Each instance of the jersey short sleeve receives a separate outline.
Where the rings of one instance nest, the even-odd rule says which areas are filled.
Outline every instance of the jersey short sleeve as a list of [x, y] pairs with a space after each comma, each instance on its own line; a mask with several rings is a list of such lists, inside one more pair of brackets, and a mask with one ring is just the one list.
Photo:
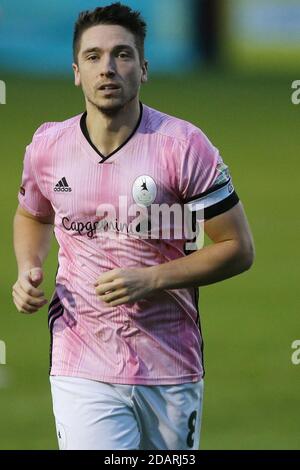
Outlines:
[[50, 215], [52, 211], [52, 207], [50, 201], [43, 195], [37, 182], [36, 174], [35, 174], [31, 159], [31, 144], [26, 149], [23, 166], [22, 182], [19, 191], [18, 198], [20, 206], [30, 213], [35, 216], [41, 217]]
[[191, 212], [198, 212], [200, 218], [209, 219], [228, 210], [238, 203], [239, 199], [233, 186], [228, 166], [223, 161], [218, 150], [200, 130], [193, 132], [188, 141], [184, 154], [180, 170], [179, 184], [180, 194], [184, 203]]

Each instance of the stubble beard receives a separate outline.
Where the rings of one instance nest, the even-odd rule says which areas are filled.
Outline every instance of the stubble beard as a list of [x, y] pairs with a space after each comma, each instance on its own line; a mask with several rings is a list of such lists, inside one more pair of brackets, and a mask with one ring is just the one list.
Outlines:
[[137, 92], [135, 92], [128, 98], [120, 101], [120, 102], [113, 104], [103, 105], [99, 104], [95, 101], [88, 97], [87, 98], [90, 103], [102, 114], [107, 117], [114, 117], [118, 115], [122, 110], [136, 98], [137, 94]]

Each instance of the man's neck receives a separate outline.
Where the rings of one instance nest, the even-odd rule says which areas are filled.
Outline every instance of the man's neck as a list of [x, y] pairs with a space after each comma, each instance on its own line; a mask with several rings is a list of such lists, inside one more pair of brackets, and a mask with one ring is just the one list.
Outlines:
[[87, 111], [86, 124], [89, 135], [92, 142], [102, 155], [107, 156], [123, 144], [135, 129], [140, 115], [140, 105], [138, 100], [134, 100], [127, 105], [115, 116], [108, 116], [104, 114], [91, 104], [87, 102]]

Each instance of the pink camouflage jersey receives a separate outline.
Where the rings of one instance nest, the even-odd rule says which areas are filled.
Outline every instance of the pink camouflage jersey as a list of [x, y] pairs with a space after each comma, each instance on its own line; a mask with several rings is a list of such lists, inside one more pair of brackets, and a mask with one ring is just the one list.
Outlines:
[[[35, 216], [46, 216], [55, 212], [55, 235], [59, 245], [58, 266], [54, 293], [48, 309], [48, 318], [50, 334], [50, 375], [75, 376], [110, 383], [152, 385], [176, 384], [199, 381], [204, 375], [203, 346], [198, 307], [198, 289], [190, 288], [163, 290], [149, 298], [115, 307], [109, 306], [99, 299], [95, 293], [94, 283], [100, 274], [115, 268], [148, 267], [189, 255], [185, 244], [190, 238], [183, 233], [180, 237], [162, 235], [161, 227], [152, 238], [149, 212], [153, 205], [177, 205], [195, 215], [201, 207], [207, 220], [232, 208], [239, 200], [232, 184], [228, 168], [224, 163], [217, 150], [199, 128], [187, 122], [160, 112], [140, 103], [140, 118], [131, 136], [115, 151], [104, 157], [91, 142], [86, 125], [86, 112], [65, 121], [45, 123], [36, 132], [26, 150], [19, 202], [24, 209]], [[128, 229], [132, 208], [140, 208], [148, 226], [136, 224], [136, 234]], [[127, 206], [127, 223], [120, 226], [121, 212]], [[170, 219], [170, 227], [174, 229], [175, 222]]]

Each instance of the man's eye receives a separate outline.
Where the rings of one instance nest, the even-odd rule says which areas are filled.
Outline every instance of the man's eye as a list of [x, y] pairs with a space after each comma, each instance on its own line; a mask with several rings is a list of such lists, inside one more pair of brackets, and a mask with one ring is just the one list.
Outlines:
[[121, 52], [117, 55], [121, 58], [128, 58], [130, 57], [129, 53], [125, 52]]
[[97, 60], [97, 56], [95, 55], [91, 56], [89, 56], [88, 59], [89, 61], [93, 61]]

